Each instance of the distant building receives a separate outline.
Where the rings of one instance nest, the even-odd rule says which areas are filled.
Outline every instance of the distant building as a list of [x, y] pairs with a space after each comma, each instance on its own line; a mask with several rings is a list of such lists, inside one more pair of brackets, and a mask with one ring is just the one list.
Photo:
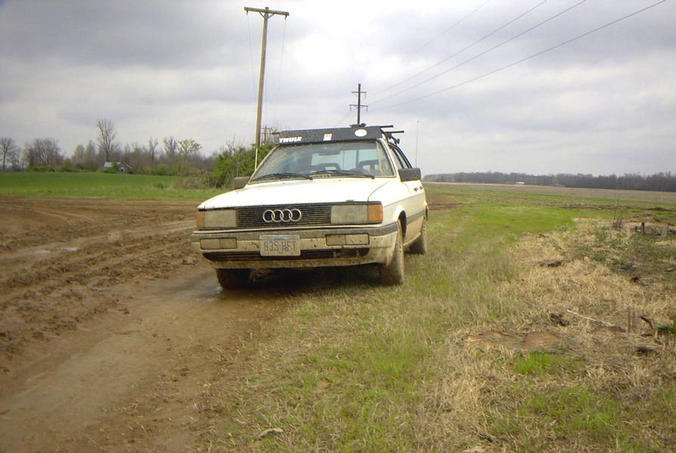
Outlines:
[[132, 167], [126, 163], [121, 161], [115, 162], [110, 162], [108, 161], [104, 163], [103, 168], [106, 169], [113, 169], [117, 168], [118, 173], [132, 173]]
[[523, 181], [518, 181], [514, 183], [517, 185], [523, 185], [527, 184]]

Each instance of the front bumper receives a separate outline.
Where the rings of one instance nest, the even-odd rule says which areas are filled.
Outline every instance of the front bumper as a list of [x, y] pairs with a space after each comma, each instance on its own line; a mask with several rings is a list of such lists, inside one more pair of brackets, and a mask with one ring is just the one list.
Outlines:
[[[200, 230], [193, 232], [190, 238], [193, 248], [210, 261], [215, 268], [231, 269], [288, 268], [297, 268], [356, 265], [374, 263], [387, 263], [391, 260], [397, 233], [397, 222], [383, 226], [353, 227], [291, 228], [244, 230]], [[262, 256], [260, 250], [260, 235], [295, 235], [299, 236], [300, 256]]]

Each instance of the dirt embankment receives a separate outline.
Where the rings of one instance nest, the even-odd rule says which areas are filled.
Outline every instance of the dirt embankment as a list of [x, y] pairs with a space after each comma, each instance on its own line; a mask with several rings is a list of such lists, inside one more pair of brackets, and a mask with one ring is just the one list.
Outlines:
[[194, 201], [37, 200], [0, 198], [0, 209], [3, 213], [0, 225], [0, 301], [0, 451], [183, 451], [198, 442], [201, 434], [209, 431], [226, 404], [210, 389], [213, 382], [222, 381], [242, 363], [240, 348], [285, 308], [261, 291], [254, 296], [221, 292], [210, 267], [192, 252], [187, 239], [194, 223]]

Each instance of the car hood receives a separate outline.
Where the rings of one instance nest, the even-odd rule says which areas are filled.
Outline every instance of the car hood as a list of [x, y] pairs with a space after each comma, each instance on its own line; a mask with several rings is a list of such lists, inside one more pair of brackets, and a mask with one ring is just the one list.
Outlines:
[[198, 209], [209, 209], [262, 205], [303, 204], [308, 203], [335, 203], [349, 201], [370, 201], [370, 197], [377, 189], [394, 181], [394, 178], [359, 179], [353, 178], [331, 178], [321, 179], [317, 178], [313, 180], [290, 180], [251, 184], [241, 189], [235, 190], [221, 194], [206, 201], [199, 205]]

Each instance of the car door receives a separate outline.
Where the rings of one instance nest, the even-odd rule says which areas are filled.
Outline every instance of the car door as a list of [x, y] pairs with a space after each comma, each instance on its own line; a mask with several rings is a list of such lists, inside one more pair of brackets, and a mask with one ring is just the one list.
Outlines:
[[[404, 240], [405, 243], [415, 239], [419, 233], [424, 219], [425, 207], [425, 194], [423, 186], [420, 180], [415, 180], [411, 181], [404, 181], [400, 182], [406, 187], [407, 198], [402, 201], [407, 217], [407, 223], [406, 234]], [[407, 169], [413, 168], [403, 152], [399, 147], [390, 143], [389, 145], [395, 159], [395, 166], [397, 166], [397, 172], [400, 168]]]

